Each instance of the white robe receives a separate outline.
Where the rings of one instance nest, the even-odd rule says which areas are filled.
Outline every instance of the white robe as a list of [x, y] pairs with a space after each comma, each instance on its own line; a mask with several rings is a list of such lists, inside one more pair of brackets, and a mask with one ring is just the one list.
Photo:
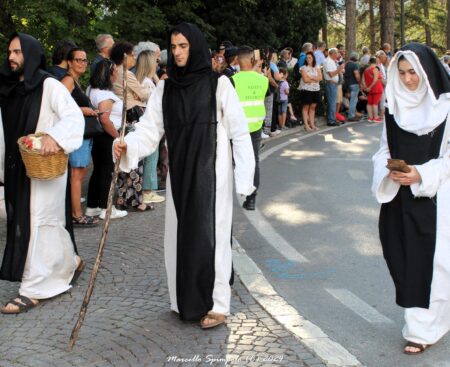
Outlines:
[[[415, 166], [420, 174], [422, 179], [421, 183], [411, 185], [411, 192], [416, 197], [432, 197], [437, 195], [437, 221], [436, 244], [433, 265], [433, 278], [432, 278], [429, 309], [416, 307], [405, 309], [405, 319], [406, 323], [403, 329], [403, 335], [406, 340], [422, 344], [434, 344], [450, 330], [450, 213], [449, 209], [450, 197], [450, 115], [448, 115], [441, 146], [439, 158], [431, 160], [424, 164]], [[379, 203], [387, 203], [394, 199], [401, 185], [388, 178], [389, 170], [385, 167], [390, 156], [386, 132], [386, 127], [384, 127], [378, 152], [373, 156], [374, 172], [372, 190]]]
[[[29, 298], [40, 299], [50, 298], [66, 291], [71, 288], [69, 284], [76, 268], [76, 256], [71, 238], [65, 227], [66, 221], [65, 210], [67, 177], [67, 173], [53, 180], [43, 181], [30, 179], [30, 238], [25, 266], [20, 287], [19, 294]], [[44, 132], [52, 136], [67, 154], [72, 152], [80, 147], [83, 141], [84, 125], [84, 119], [81, 111], [66, 88], [58, 80], [48, 77], [44, 82], [42, 100], [36, 132]], [[0, 114], [0, 181], [4, 181], [4, 158], [5, 150], [3, 128]]]
[[[249, 195], [254, 191], [253, 180], [255, 163], [251, 140], [244, 112], [239, 102], [237, 94], [226, 76], [221, 76], [219, 80], [216, 94], [218, 123], [217, 128], [216, 181], [215, 228], [216, 247], [215, 252], [215, 280], [212, 298], [214, 303], [212, 311], [228, 315], [230, 310], [230, 304], [231, 292], [229, 284], [232, 266], [232, 257], [230, 241], [233, 203], [233, 180], [232, 153], [230, 145], [230, 138], [233, 143], [233, 156], [235, 164], [234, 176], [237, 194]], [[136, 125], [136, 131], [128, 134], [125, 139], [128, 147], [126, 155], [121, 158], [120, 169], [126, 172], [137, 167], [138, 161], [152, 153], [158, 146], [160, 140], [164, 133], [162, 109], [162, 99], [165, 83], [161, 81], [151, 96], [145, 113]], [[166, 188], [167, 192], [165, 226], [165, 259], [168, 281], [171, 309], [178, 312], [176, 292], [177, 218], [171, 191], [170, 176], [168, 176]]]

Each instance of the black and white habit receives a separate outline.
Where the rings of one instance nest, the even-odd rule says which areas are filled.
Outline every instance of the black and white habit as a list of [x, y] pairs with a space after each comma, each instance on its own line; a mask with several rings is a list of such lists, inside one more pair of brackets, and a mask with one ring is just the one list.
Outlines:
[[248, 196], [254, 191], [253, 180], [255, 162], [246, 119], [234, 88], [226, 76], [220, 77], [211, 70], [211, 61], [207, 43], [201, 31], [193, 24], [183, 23], [171, 30], [182, 33], [189, 40], [190, 50], [187, 65], [182, 68], [176, 66], [173, 55], [169, 54], [168, 67], [169, 79], [160, 82], [151, 96], [145, 113], [136, 125], [136, 131], [129, 133], [125, 139], [128, 147], [126, 155], [122, 157], [120, 167], [125, 171], [136, 168], [139, 160], [149, 155], [156, 149], [162, 136], [166, 133], [169, 157], [165, 226], [165, 259], [168, 281], [171, 309], [179, 313], [182, 320], [198, 321], [210, 311], [229, 315], [231, 292], [229, 284], [232, 270], [231, 241], [233, 173], [232, 159], [235, 164], [234, 175], [237, 193]]
[[27, 178], [16, 140], [22, 136], [37, 132], [43, 132], [50, 135], [62, 148], [68, 154], [81, 146], [84, 129], [84, 121], [81, 111], [64, 86], [45, 71], [45, 60], [43, 48], [35, 38], [19, 32], [10, 38], [19, 37], [24, 60], [24, 82], [12, 72], [7, 59], [0, 73], [0, 181], [4, 183], [7, 218], [7, 239], [0, 274], [2, 280], [21, 282], [19, 294], [34, 299], [50, 298], [68, 290], [77, 264], [75, 247], [71, 230], [71, 222], [67, 220], [68, 211], [66, 206], [67, 190], [67, 173], [53, 180], [41, 181]]
[[[386, 120], [381, 139], [380, 150], [373, 156], [374, 174], [372, 190], [381, 206], [379, 222], [379, 230], [384, 256], [395, 285], [397, 304], [405, 308], [405, 316], [406, 324], [403, 330], [403, 335], [406, 340], [421, 344], [433, 344], [450, 330], [450, 186], [450, 125], [449, 121], [450, 103], [450, 83], [445, 71], [433, 51], [424, 45], [413, 43], [402, 48], [391, 61], [388, 72], [388, 80], [386, 89], [387, 107], [385, 116]], [[421, 177], [421, 182], [407, 186], [401, 186], [388, 177], [389, 172], [386, 166], [388, 158], [399, 158], [416, 167]], [[402, 55], [411, 63], [420, 80], [416, 91], [410, 91], [399, 78], [398, 61]]]

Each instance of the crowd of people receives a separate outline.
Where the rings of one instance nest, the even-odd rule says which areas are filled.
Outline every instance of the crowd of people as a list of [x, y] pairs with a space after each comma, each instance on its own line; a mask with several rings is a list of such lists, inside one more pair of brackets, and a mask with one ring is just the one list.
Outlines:
[[[144, 212], [153, 209], [153, 203], [166, 201], [165, 259], [171, 308], [182, 320], [197, 321], [206, 329], [222, 324], [230, 311], [232, 263], [230, 242], [233, 204], [233, 176], [237, 193], [245, 196], [244, 209], [254, 210], [259, 181], [259, 151], [262, 139], [277, 135], [297, 118], [294, 112], [299, 107], [305, 131], [317, 131], [315, 112], [325, 89], [328, 126], [336, 126], [346, 121], [359, 121], [365, 112], [370, 123], [384, 123], [380, 149], [373, 158], [375, 168], [373, 190], [382, 207], [380, 218], [380, 236], [385, 257], [396, 286], [398, 304], [406, 308], [405, 353], [417, 355], [439, 340], [450, 328], [448, 283], [450, 279], [446, 197], [450, 195], [448, 143], [449, 136], [450, 85], [444, 58], [439, 60], [432, 50], [423, 45], [411, 44], [393, 53], [387, 43], [372, 56], [365, 46], [360, 57], [355, 51], [346, 57], [343, 44], [327, 49], [325, 42], [304, 44], [297, 59], [289, 46], [278, 54], [272, 47], [261, 50], [224, 41], [217, 51], [211, 51], [202, 32], [194, 24], [182, 23], [170, 30], [168, 50], [162, 50], [153, 42], [143, 41], [135, 45], [125, 41], [114, 42], [112, 35], [102, 34], [95, 39], [98, 53], [90, 68], [89, 87], [85, 90], [80, 83], [89, 66], [86, 51], [65, 39], [54, 47], [52, 67], [47, 70], [43, 48], [34, 37], [20, 33], [13, 34], [8, 44], [8, 58], [0, 73], [1, 141], [0, 179], [4, 183], [7, 214], [7, 241], [0, 274], [0, 279], [21, 282], [19, 294], [0, 310], [5, 314], [17, 314], [35, 307], [41, 299], [51, 298], [68, 290], [86, 267], [75, 246], [73, 226], [90, 227], [105, 219], [114, 161], [120, 159], [120, 174], [116, 187], [111, 219], [124, 218], [129, 211]], [[43, 156], [62, 150], [69, 154], [69, 172], [53, 180], [41, 181], [27, 179], [16, 142], [18, 137], [44, 131], [40, 151]], [[88, 186], [86, 212], [82, 210], [82, 187], [92, 160], [92, 173]], [[103, 129], [92, 137], [87, 134], [87, 126], [98, 121]], [[289, 102], [298, 83], [301, 107]], [[392, 166], [385, 166], [390, 158], [407, 160]], [[125, 142], [119, 142], [120, 129], [125, 129]], [[157, 192], [164, 187], [167, 191], [165, 197]]]

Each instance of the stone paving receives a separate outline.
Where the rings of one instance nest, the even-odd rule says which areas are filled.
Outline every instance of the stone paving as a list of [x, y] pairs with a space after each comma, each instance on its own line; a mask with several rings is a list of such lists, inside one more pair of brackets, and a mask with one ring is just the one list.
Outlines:
[[[232, 315], [228, 317], [226, 325], [206, 331], [201, 329], [197, 323], [181, 322], [176, 314], [170, 311], [163, 255], [164, 204], [158, 204], [155, 211], [140, 213], [130, 213], [127, 218], [111, 221], [108, 239], [96, 285], [80, 335], [73, 351], [69, 352], [67, 347], [70, 334], [77, 318], [97, 250], [102, 228], [76, 229], [76, 236], [79, 252], [88, 264], [77, 285], [70, 292], [44, 302], [28, 313], [17, 315], [0, 315], [0, 366], [58, 367], [73, 366], [220, 366], [228, 365], [253, 366], [325, 366], [320, 360], [262, 309], [236, 276], [232, 296]], [[18, 284], [0, 281], [0, 299], [2, 303], [16, 295]], [[0, 252], [2, 254], [5, 240], [5, 220], [0, 218]]]

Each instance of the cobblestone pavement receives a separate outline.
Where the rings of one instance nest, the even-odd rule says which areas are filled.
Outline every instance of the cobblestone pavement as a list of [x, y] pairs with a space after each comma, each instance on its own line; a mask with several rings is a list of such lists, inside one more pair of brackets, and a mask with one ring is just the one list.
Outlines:
[[[108, 239], [96, 285], [80, 335], [73, 351], [69, 352], [67, 347], [70, 334], [76, 320], [95, 257], [102, 228], [77, 229], [76, 236], [79, 252], [88, 264], [77, 285], [70, 292], [41, 303], [37, 308], [20, 315], [0, 315], [0, 366], [60, 367], [71, 366], [214, 366], [232, 365], [253, 366], [326, 366], [261, 308], [236, 277], [232, 295], [232, 315], [227, 320], [226, 326], [204, 331], [195, 323], [181, 322], [176, 314], [170, 311], [163, 255], [164, 204], [158, 204], [155, 211], [140, 213], [130, 213], [127, 218], [111, 221]], [[0, 301], [5, 302], [16, 295], [18, 284], [0, 281]], [[3, 253], [5, 238], [5, 220], [0, 218], [0, 253]]]

